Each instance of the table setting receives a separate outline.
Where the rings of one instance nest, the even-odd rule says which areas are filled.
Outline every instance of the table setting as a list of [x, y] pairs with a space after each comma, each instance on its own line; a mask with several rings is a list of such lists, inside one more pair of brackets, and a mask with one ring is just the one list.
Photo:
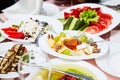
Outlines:
[[[39, 6], [31, 1], [30, 2], [34, 4], [30, 11], [29, 3], [24, 9], [26, 14], [21, 13], [22, 10], [14, 12], [16, 5], [16, 9], [24, 7], [18, 6], [22, 1], [25, 3], [24, 0], [19, 1], [14, 5], [3, 10], [3, 13], [0, 13], [0, 80], [120, 80], [120, 65], [119, 61], [120, 51], [119, 49], [120, 45], [120, 37], [119, 39], [120, 31], [120, 25], [119, 0], [118, 3], [115, 2], [109, 5], [113, 0], [100, 3], [91, 3], [79, 2], [78, 4], [62, 6], [58, 6], [54, 0], [47, 0], [40, 2], [38, 0]], [[28, 9], [27, 13], [25, 9], [26, 9]], [[37, 11], [41, 9], [41, 12]]]

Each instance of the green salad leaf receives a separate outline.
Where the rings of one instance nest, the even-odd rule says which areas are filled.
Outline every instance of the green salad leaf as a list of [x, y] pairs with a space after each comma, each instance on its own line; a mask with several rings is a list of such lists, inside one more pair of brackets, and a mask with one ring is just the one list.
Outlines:
[[92, 10], [87, 10], [83, 11], [79, 16], [79, 18], [82, 22], [82, 20], [87, 24], [89, 24], [91, 22], [98, 22], [99, 18], [99, 16], [98, 16], [96, 11]]

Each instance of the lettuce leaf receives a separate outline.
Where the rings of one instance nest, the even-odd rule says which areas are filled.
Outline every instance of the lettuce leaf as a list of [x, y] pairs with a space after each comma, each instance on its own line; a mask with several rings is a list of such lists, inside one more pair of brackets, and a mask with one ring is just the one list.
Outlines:
[[85, 23], [89, 25], [90, 22], [98, 22], [98, 21], [100, 17], [98, 16], [96, 11], [94, 10], [87, 10], [83, 11], [81, 14], [80, 12], [79, 19], [84, 21]]

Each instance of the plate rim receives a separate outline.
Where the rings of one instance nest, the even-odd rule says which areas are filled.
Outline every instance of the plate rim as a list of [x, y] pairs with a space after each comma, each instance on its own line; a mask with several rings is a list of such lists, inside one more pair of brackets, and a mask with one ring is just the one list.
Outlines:
[[[104, 75], [104, 80], [107, 80], [107, 77], [106, 76], [100, 69], [93, 65], [85, 61], [74, 61], [76, 62], [72, 61], [67, 61], [66, 59], [66, 61], [62, 59], [58, 58], [53, 58], [55, 59], [51, 59], [49, 62], [52, 66], [51, 62], [56, 63], [54, 62], [58, 62], [57, 65], [59, 62], [60, 60], [60, 63], [64, 63], [73, 64], [80, 66], [82, 66], [86, 68], [91, 71], [94, 71], [91, 73], [95, 73], [94, 74], [98, 72], [102, 75], [103, 75], [102, 78]], [[96, 77], [98, 76], [97, 74]], [[55, 65], [54, 63], [53, 65]], [[86, 67], [86, 65], [87, 65], [87, 66]], [[89, 66], [89, 67], [88, 68], [88, 66]], [[93, 68], [94, 68], [94, 69], [93, 70]], [[99, 76], [100, 76], [100, 75], [99, 74]]]
[[[95, 59], [95, 61], [97, 65], [100, 69], [113, 76], [120, 78], [120, 75], [116, 75], [117, 73], [111, 70], [110, 67], [108, 67], [106, 60], [108, 60], [108, 57], [111, 57], [108, 55], [112, 54], [109, 52], [109, 54], [104, 57], [100, 57]], [[111, 46], [115, 44], [116, 44], [116, 42], [112, 42], [112, 45]], [[120, 46], [120, 42], [119, 45], [117, 42], [118, 46]], [[120, 51], [120, 50], [116, 48], [116, 49]], [[108, 43], [111, 44], [111, 42]], [[111, 50], [112, 50], [112, 49], [111, 48]], [[106, 65], [103, 65], [104, 64]], [[107, 68], [109, 69], [106, 69]]]

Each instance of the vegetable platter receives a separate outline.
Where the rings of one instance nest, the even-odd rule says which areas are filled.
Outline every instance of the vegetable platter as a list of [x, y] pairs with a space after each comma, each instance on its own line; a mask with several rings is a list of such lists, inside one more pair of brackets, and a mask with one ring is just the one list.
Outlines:
[[82, 3], [84, 4], [79, 4], [68, 8], [66, 9], [65, 9], [56, 15], [54, 17], [61, 21], [63, 25], [63, 30], [79, 30], [91, 33], [96, 35], [100, 35], [104, 34], [108, 32], [114, 28], [119, 24], [120, 20], [120, 14], [114, 10], [105, 6], [99, 4], [89, 3]]

